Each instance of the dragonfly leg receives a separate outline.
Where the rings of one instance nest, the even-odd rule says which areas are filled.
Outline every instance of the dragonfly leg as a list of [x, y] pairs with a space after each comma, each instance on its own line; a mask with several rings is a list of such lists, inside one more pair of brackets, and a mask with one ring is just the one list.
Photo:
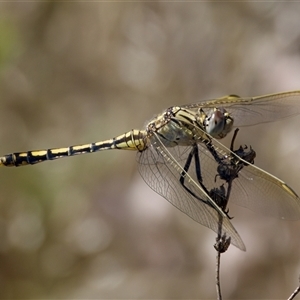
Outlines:
[[239, 128], [236, 128], [234, 132], [233, 137], [231, 141], [230, 150], [233, 151], [234, 151], [234, 144], [237, 134], [239, 130]]
[[190, 167], [193, 157], [195, 161], [195, 168], [197, 179], [198, 182], [204, 191], [208, 194], [210, 194], [209, 193], [205, 186], [204, 186], [202, 177], [200, 164], [198, 147], [197, 144], [194, 144], [192, 149], [189, 154], [186, 162], [184, 167], [184, 171], [181, 172], [181, 175], [179, 180], [184, 189], [189, 192], [192, 196], [201, 201], [209, 205], [211, 205], [206, 201], [204, 200], [199, 197], [185, 185], [185, 181], [186, 175]]
[[224, 157], [220, 157], [216, 150], [215, 149], [214, 145], [213, 145], [210, 140], [209, 142], [206, 142], [205, 144], [207, 148], [218, 164], [222, 164], [222, 163], [224, 159]]

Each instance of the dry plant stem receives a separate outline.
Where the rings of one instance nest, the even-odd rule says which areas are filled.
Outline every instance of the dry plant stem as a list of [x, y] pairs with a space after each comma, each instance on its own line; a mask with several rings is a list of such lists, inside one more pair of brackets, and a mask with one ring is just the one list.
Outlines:
[[[219, 216], [218, 228], [218, 232], [216, 240], [215, 248], [217, 252], [216, 261], [216, 280], [217, 298], [218, 300], [222, 300], [221, 288], [220, 281], [220, 273], [221, 253], [222, 253], [226, 252], [230, 244], [230, 238], [228, 238], [224, 235], [222, 235], [223, 217]], [[224, 212], [226, 209], [230, 194], [232, 185], [232, 181], [231, 179], [228, 183], [227, 193], [226, 198], [226, 202], [222, 204], [222, 208]]]
[[300, 292], [300, 286], [296, 287], [298, 288], [293, 292], [293, 294], [287, 299], [290, 300], [294, 299], [296, 295]]
[[[216, 259], [216, 279], [215, 277], [216, 282], [217, 298], [218, 300], [222, 300], [221, 288], [220, 279], [220, 272], [221, 254], [227, 250], [230, 244], [230, 239], [226, 238], [226, 236], [222, 236], [222, 231], [223, 217], [219, 216], [218, 228], [218, 232], [216, 242], [215, 248], [217, 252]], [[225, 203], [222, 203], [222, 207], [223, 211], [226, 211], [226, 209], [229, 199], [232, 187], [232, 182], [233, 184], [234, 177], [231, 177], [227, 183], [227, 188], [226, 199]], [[234, 147], [234, 142], [238, 133], [239, 129], [237, 128], [234, 132], [234, 134], [231, 143], [231, 144], [230, 148], [232, 152]], [[220, 190], [221, 192], [221, 187]]]
[[[220, 249], [216, 248], [217, 255], [216, 256], [216, 279], [215, 277], [216, 282], [217, 298], [218, 300], [222, 300], [221, 288], [220, 281], [220, 269], [221, 257], [221, 253]], [[216, 241], [217, 239], [217, 244], [221, 242], [222, 236], [222, 218], [220, 215], [219, 219], [218, 234]]]
[[219, 218], [218, 233], [218, 235], [216, 239], [216, 243], [214, 247], [215, 247], [217, 253], [216, 258], [216, 279], [215, 277], [216, 282], [217, 298], [218, 300], [222, 300], [221, 288], [220, 279], [220, 269], [221, 257], [221, 253], [225, 253], [230, 245], [230, 238], [227, 238], [226, 235], [222, 235], [222, 228], [223, 218], [221, 215]]
[[217, 252], [216, 261], [216, 282], [217, 298], [218, 300], [222, 300], [221, 288], [220, 283], [220, 264], [221, 252], [219, 251], [215, 251]]
[[295, 298], [295, 297], [300, 291], [300, 285], [299, 285], [289, 298], [286, 300], [291, 300]]

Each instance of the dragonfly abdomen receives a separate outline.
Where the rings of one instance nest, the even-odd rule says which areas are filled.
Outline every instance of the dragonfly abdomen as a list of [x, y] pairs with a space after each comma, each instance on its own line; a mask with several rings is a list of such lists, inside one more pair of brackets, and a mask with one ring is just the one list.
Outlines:
[[145, 132], [138, 130], [133, 130], [124, 134], [109, 140], [103, 141], [87, 144], [82, 145], [78, 145], [62, 148], [56, 148], [23, 152], [19, 152], [6, 155], [0, 158], [0, 166], [22, 166], [31, 164], [31, 165], [45, 161], [50, 160], [54, 160], [60, 158], [95, 152], [100, 151], [113, 149], [132, 150], [143, 151], [146, 147], [144, 140], [145, 138]]

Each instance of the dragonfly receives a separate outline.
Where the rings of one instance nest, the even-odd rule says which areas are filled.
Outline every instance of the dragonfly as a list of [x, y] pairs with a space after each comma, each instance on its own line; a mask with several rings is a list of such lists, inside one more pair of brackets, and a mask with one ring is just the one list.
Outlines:
[[0, 166], [23, 166], [75, 155], [115, 149], [137, 151], [138, 169], [143, 179], [152, 189], [194, 220], [218, 233], [221, 225], [222, 233], [230, 238], [231, 243], [241, 250], [246, 251], [245, 244], [232, 223], [231, 218], [222, 203], [226, 200], [242, 206], [266, 216], [271, 216], [283, 219], [292, 220], [300, 220], [300, 200], [296, 192], [283, 181], [253, 164], [255, 153], [252, 149], [241, 148], [234, 150], [233, 143], [229, 149], [219, 141], [226, 136], [235, 128], [269, 122], [296, 115], [300, 113], [300, 90], [253, 97], [243, 97], [232, 95], [191, 104], [170, 107], [154, 117], [142, 130], [134, 129], [111, 139], [87, 144], [58, 148], [11, 153], [0, 157]]

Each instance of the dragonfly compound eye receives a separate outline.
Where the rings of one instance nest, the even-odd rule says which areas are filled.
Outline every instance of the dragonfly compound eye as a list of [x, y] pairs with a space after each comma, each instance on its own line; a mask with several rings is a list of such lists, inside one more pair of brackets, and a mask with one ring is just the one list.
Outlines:
[[226, 110], [221, 108], [221, 109], [216, 108], [209, 114], [208, 114], [205, 121], [206, 131], [209, 134], [213, 137], [219, 139], [225, 137], [227, 134], [232, 128], [233, 124], [233, 120], [226, 111]]

